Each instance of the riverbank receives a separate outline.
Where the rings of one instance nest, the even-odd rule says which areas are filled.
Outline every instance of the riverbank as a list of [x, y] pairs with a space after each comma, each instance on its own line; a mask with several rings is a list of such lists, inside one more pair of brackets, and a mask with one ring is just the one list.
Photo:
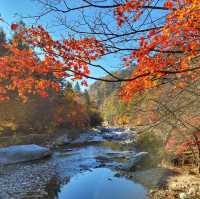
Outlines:
[[141, 148], [139, 149], [145, 150], [151, 153], [153, 159], [157, 157], [158, 157], [155, 163], [163, 168], [170, 171], [173, 175], [169, 174], [171, 173], [166, 173], [166, 175], [163, 175], [163, 182], [156, 188], [151, 189], [149, 195], [150, 199], [164, 199], [162, 198], [169, 199], [200, 199], [200, 173], [199, 175], [197, 169], [194, 165], [188, 164], [183, 165], [177, 164], [175, 167], [174, 162], [170, 161], [170, 158], [167, 158], [167, 154], [165, 154], [163, 145], [159, 145], [160, 141], [161, 140], [151, 140], [151, 137], [148, 135], [143, 136], [142, 134], [140, 138], [139, 136], [139, 142], [137, 142], [137, 147]]
[[48, 195], [48, 194], [45, 190], [48, 183], [56, 174], [55, 162], [51, 159], [49, 158], [44, 160], [38, 161], [29, 162], [3, 166], [0, 167], [0, 199], [20, 199], [25, 198], [29, 196], [34, 199], [43, 197]]
[[63, 140], [63, 141], [67, 139], [76, 139], [81, 133], [86, 131], [90, 131], [90, 129], [75, 129], [59, 128], [61, 129], [57, 129], [54, 133], [29, 133], [28, 131], [25, 133], [13, 133], [9, 135], [1, 135], [0, 133], [0, 147], [4, 147], [13, 145], [28, 144], [36, 144], [47, 147], [52, 148], [57, 140]]
[[150, 198], [153, 199], [164, 199], [162, 198], [169, 199], [178, 199], [176, 198], [185, 199], [200, 199], [200, 175], [194, 175], [183, 173], [181, 173], [178, 175], [167, 178], [167, 182], [163, 188], [159, 189], [154, 189], [150, 190]]

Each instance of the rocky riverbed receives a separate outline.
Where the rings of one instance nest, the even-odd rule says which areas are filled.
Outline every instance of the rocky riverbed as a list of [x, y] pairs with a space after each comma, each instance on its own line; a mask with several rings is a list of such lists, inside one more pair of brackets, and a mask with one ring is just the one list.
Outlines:
[[29, 195], [31, 195], [30, 199], [31, 198], [40, 198], [41, 196], [48, 195], [48, 194], [45, 190], [45, 188], [48, 183], [51, 179], [52, 177], [56, 175], [55, 164], [52, 160], [48, 159], [50, 160], [45, 160], [34, 162], [16, 164], [14, 165], [4, 166], [0, 168], [0, 199], [20, 199], [25, 198]]
[[53, 153], [51, 157], [40, 160], [9, 165], [0, 167], [0, 199], [62, 199], [66, 198], [73, 199], [82, 199], [83, 197], [89, 199], [101, 199], [99, 198], [110, 199], [114, 195], [116, 199], [132, 199], [165, 198], [163, 194], [167, 193], [167, 191], [158, 191], [156, 187], [166, 184], [165, 180], [174, 175], [170, 170], [162, 168], [135, 168], [135, 171], [124, 170], [122, 166], [127, 164], [131, 158], [135, 158], [137, 151], [134, 147], [135, 135], [133, 131], [118, 128], [112, 129], [103, 129], [83, 133], [79, 138], [72, 140], [65, 135], [54, 141], [52, 151]]
[[[108, 131], [94, 131], [81, 134], [80, 137], [74, 140], [69, 139], [65, 136], [54, 141], [53, 146], [53, 155], [44, 159], [35, 161], [6, 165], [0, 167], [0, 198], [5, 199], [14, 199], [37, 198], [53, 199], [56, 198], [56, 191], [61, 187], [67, 183], [69, 179], [81, 173], [91, 171], [92, 169], [103, 168], [110, 169], [110, 173], [114, 169], [119, 167], [125, 160], [125, 157], [129, 157], [134, 152], [132, 142], [134, 142], [134, 133], [130, 134], [124, 130], [114, 129], [112, 130], [108, 129]], [[128, 145], [126, 142], [127, 140], [131, 141]], [[108, 172], [110, 177], [112, 175]]]

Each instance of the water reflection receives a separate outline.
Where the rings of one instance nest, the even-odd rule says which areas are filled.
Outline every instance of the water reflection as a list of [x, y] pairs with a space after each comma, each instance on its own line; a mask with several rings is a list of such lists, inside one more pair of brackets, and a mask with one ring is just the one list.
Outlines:
[[141, 185], [127, 179], [123, 177], [116, 177], [114, 172], [107, 168], [97, 168], [87, 172], [81, 173], [72, 177], [68, 183], [60, 187], [55, 188], [56, 184], [52, 184], [49, 188], [51, 190], [55, 190], [51, 193], [54, 195], [53, 199], [143, 199], [147, 198], [146, 196], [147, 190]]
[[53, 177], [50, 181], [46, 188], [46, 190], [48, 193], [48, 199], [55, 199], [53, 198], [57, 199], [58, 198], [58, 194], [61, 190], [61, 186], [58, 178], [57, 177]]

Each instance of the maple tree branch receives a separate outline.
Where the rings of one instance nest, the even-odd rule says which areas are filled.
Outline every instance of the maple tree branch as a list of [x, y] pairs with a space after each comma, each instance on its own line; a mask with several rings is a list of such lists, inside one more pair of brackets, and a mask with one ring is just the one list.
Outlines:
[[[154, 48], [150, 49], [150, 51], [155, 52], [163, 53], [174, 54], [180, 54], [184, 53], [184, 51], [178, 50], [165, 50], [153, 49]], [[140, 49], [138, 48], [122, 48], [118, 47], [114, 46], [116, 47], [111, 46], [107, 46], [107, 48], [116, 49], [116, 52], [125, 51], [137, 51]]]
[[[116, 8], [120, 6], [121, 6], [125, 5], [122, 3], [118, 3], [111, 5], [99, 5], [92, 3], [91, 2], [87, 0], [83, 0], [83, 2], [87, 3], [88, 5], [92, 7], [105, 9], [106, 8]], [[170, 9], [165, 7], [159, 6], [152, 6], [149, 5], [145, 6], [141, 6], [142, 9], [148, 9], [163, 10], [168, 10]]]
[[[100, 5], [89, 2], [91, 1], [85, 0], [83, 0], [81, 1], [87, 4], [75, 7], [72, 7], [72, 8], [67, 5], [65, 1], [64, 0], [65, 4], [66, 10], [58, 8], [59, 7], [54, 6], [47, 1], [48, 2], [44, 2], [41, 0], [39, 0], [37, 1], [44, 5], [50, 8], [55, 11], [63, 13], [68, 13], [74, 11], [85, 9], [91, 8], [94, 7], [92, 8], [105, 9], [116, 8], [120, 6], [121, 6], [125, 5], [122, 3], [118, 3], [110, 5]], [[148, 5], [144, 5], [139, 8], [144, 9], [161, 10], [165, 10], [165, 11], [169, 10], [169, 8], [161, 6], [154, 6]], [[175, 8], [174, 10], [176, 10]]]
[[[133, 81], [140, 78], [152, 75], [153, 74], [149, 72], [138, 75], [132, 78], [122, 79], [121, 78], [115, 79], [106, 79], [92, 76], [84, 74], [80, 72], [75, 71], [70, 69], [67, 69], [67, 71], [69, 71], [73, 73], [84, 77], [88, 79], [99, 80], [99, 81], [110, 82], [122, 82]], [[159, 70], [157, 71], [158, 73], [171, 74], [175, 74], [187, 72], [191, 71], [198, 70], [200, 69], [200, 65], [199, 67], [191, 68], [182, 70], [170, 71]], [[59, 71], [53, 71], [56, 72], [61, 72]], [[66, 70], [63, 70], [64, 73]]]
[[[121, 34], [113, 33], [98, 32], [92, 31], [94, 32], [90, 31], [91, 32], [87, 31], [79, 30], [75, 29], [72, 27], [67, 26], [67, 28], [71, 29], [73, 32], [81, 34], [94, 35], [98, 35], [111, 36], [113, 36], [109, 38], [104, 40], [101, 40], [102, 42], [107, 40], [110, 39], [115, 39], [115, 38], [127, 36], [132, 35], [139, 33], [148, 32], [152, 30], [158, 30], [162, 28], [163, 28], [163, 26], [155, 27], [147, 28], [138, 30], [134, 30], [130, 32], [126, 32], [122, 34], [121, 32]], [[62, 25], [67, 25], [63, 23]]]
[[[92, 76], [84, 74], [85, 73], [78, 72], [74, 70], [70, 69], [59, 71], [52, 71], [55, 72], [62, 72], [69, 71], [77, 75], [79, 75], [88, 79], [99, 80], [99, 81], [110, 82], [124, 82], [133, 81], [140, 78], [148, 76], [153, 75], [151, 72], [147, 72], [142, 74], [140, 74], [134, 77], [125, 79], [126, 78], [122, 79], [120, 78], [111, 73], [103, 67], [104, 66], [92, 64], [90, 60], [89, 61], [89, 62], [82, 60], [81, 61], [92, 66], [98, 67], [105, 71], [107, 73], [112, 77], [115, 79], [106, 79]], [[189, 68], [180, 70], [157, 70], [156, 73], [167, 74], [175, 74], [188, 72], [198, 70], [200, 69], [200, 66], [196, 66], [198, 67]], [[59, 55], [55, 53], [52, 53], [53, 56], [59, 57]], [[193, 57], [193, 59], [198, 58], [200, 55], [196, 55], [198, 56]], [[49, 55], [49, 52], [45, 52], [48, 53]]]

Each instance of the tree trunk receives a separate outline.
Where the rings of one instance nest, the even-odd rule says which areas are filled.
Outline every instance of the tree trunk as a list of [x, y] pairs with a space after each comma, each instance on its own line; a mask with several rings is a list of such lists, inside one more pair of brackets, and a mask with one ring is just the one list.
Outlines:
[[198, 172], [200, 175], [200, 147], [199, 143], [197, 147], [198, 149]]
[[193, 135], [196, 143], [197, 151], [197, 165], [198, 169], [197, 167], [198, 170], [197, 170], [200, 175], [200, 146], [198, 137], [194, 134]]

